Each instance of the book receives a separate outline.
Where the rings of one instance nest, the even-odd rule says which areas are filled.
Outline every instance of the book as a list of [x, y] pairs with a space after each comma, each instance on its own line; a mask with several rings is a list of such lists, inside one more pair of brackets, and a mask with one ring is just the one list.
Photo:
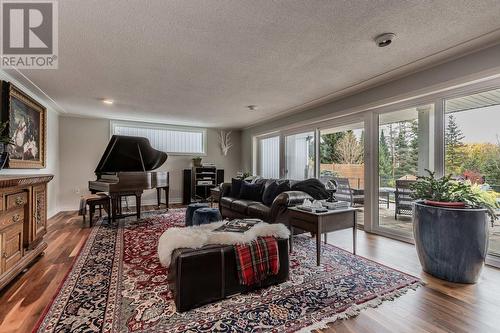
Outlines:
[[320, 208], [309, 206], [297, 205], [299, 206], [296, 206], [298, 209], [314, 213], [321, 213], [328, 212], [328, 209], [326, 208]]
[[341, 209], [348, 208], [350, 205], [350, 203], [346, 201], [338, 201], [334, 202], [324, 202], [322, 203], [324, 207], [329, 209], [332, 210], [337, 209]]
[[223, 225], [213, 230], [215, 232], [237, 232], [241, 233], [245, 232], [249, 230], [255, 225], [263, 221], [259, 219], [235, 219], [227, 222]]

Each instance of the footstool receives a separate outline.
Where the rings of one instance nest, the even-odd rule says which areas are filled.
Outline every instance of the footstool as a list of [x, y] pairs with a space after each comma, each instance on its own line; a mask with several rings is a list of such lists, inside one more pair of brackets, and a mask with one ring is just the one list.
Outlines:
[[185, 221], [185, 225], [187, 226], [191, 226], [193, 225], [192, 221], [194, 212], [199, 209], [202, 208], [208, 208], [208, 203], [191, 203], [193, 204], [189, 204], [186, 210]]
[[218, 208], [199, 208], [194, 212], [192, 220], [192, 226], [207, 224], [212, 222], [221, 221], [222, 217]]
[[209, 245], [196, 249], [181, 248], [173, 251], [171, 262], [168, 273], [168, 284], [173, 293], [175, 304], [178, 312], [183, 312], [199, 306], [217, 301], [238, 293], [244, 293], [282, 283], [288, 280], [289, 274], [289, 260], [288, 239], [277, 239], [280, 263], [280, 267], [277, 275], [270, 276], [258, 284], [251, 286], [240, 285], [236, 265], [236, 255], [233, 245]]

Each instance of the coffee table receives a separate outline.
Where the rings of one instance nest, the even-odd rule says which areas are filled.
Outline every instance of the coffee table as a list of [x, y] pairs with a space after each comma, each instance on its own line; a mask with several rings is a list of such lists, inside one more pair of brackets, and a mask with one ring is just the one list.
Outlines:
[[[290, 243], [290, 251], [293, 251], [293, 240], [294, 228], [296, 227], [309, 232], [316, 236], [317, 265], [319, 266], [321, 262], [321, 234], [348, 228], [353, 228], [353, 254], [356, 254], [356, 236], [357, 224], [356, 219], [357, 209], [351, 207], [342, 209], [329, 210], [328, 212], [318, 213], [302, 210], [296, 207], [289, 207], [289, 224], [291, 232]], [[325, 235], [325, 244], [327, 240]]]

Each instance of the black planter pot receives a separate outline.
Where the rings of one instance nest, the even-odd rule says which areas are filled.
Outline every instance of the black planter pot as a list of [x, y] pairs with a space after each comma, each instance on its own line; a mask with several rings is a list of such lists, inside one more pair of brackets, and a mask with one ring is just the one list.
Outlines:
[[434, 276], [451, 282], [464, 283], [475, 283], [478, 278], [483, 267], [488, 248], [488, 219], [485, 209], [465, 209], [443, 208], [426, 205], [417, 201], [414, 205], [414, 236], [419, 259], [424, 271]]

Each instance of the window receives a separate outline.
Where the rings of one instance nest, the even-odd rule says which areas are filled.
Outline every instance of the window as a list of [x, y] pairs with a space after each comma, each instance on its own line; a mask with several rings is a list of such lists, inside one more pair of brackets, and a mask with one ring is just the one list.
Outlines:
[[420, 176], [426, 174], [425, 169], [434, 169], [434, 137], [433, 133], [434, 111], [434, 104], [428, 104], [385, 113], [379, 115], [378, 144], [378, 171], [379, 185], [378, 194], [379, 198], [378, 215], [378, 225], [388, 231], [410, 238], [413, 236], [411, 184]]
[[[467, 179], [500, 198], [500, 130], [499, 126], [500, 116], [500, 89], [497, 89], [446, 100], [445, 109], [445, 173], [450, 174], [459, 179]], [[490, 227], [489, 236], [489, 253], [495, 256], [500, 256], [500, 223], [497, 219]]]
[[115, 135], [136, 136], [148, 138], [153, 148], [172, 154], [206, 154], [206, 130], [201, 128], [189, 127], [180, 127], [164, 125], [156, 125], [144, 123], [130, 122], [115, 122], [111, 121], [111, 134]]
[[258, 152], [258, 162], [259, 160], [258, 169], [258, 174], [265, 178], [272, 178], [276, 179], [279, 178], [280, 148], [280, 136], [271, 137], [262, 139], [259, 139]]

